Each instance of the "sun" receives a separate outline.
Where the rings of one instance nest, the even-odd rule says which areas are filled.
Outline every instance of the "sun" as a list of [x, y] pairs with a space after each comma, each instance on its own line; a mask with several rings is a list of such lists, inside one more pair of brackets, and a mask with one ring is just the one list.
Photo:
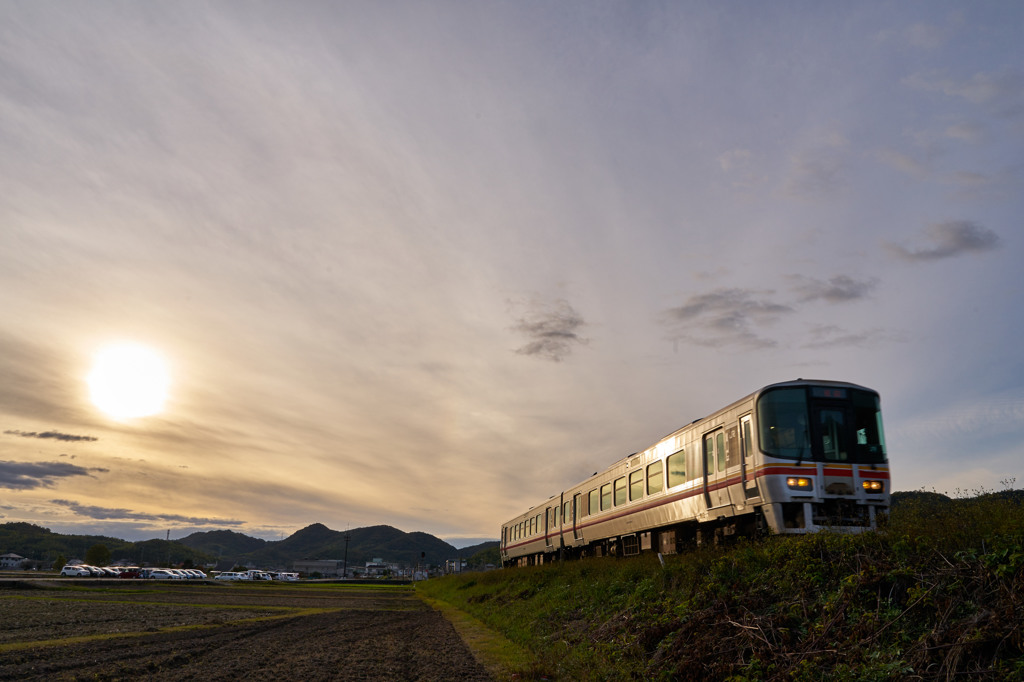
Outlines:
[[89, 386], [91, 399], [95, 406], [115, 419], [135, 418], [154, 415], [160, 412], [166, 399], [170, 381], [167, 366], [161, 355], [149, 348], [141, 345], [126, 343], [105, 348], [97, 354], [93, 368], [87, 379]]

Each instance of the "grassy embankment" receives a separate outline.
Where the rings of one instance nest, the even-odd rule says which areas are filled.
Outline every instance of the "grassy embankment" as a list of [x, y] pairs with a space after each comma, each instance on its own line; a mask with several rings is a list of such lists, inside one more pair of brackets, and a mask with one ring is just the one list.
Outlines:
[[665, 558], [663, 567], [655, 555], [626, 560], [600, 559], [433, 579], [417, 585], [421, 595], [482, 623], [499, 636], [485, 644], [485, 657], [504, 660], [505, 671], [519, 679], [617, 680], [622, 679], [838, 680], [969, 679], [1024, 680], [1024, 508], [1016, 495], [991, 494], [952, 500], [921, 493], [904, 499], [881, 531], [851, 537], [830, 533], [739, 542], [728, 548], [707, 548]]

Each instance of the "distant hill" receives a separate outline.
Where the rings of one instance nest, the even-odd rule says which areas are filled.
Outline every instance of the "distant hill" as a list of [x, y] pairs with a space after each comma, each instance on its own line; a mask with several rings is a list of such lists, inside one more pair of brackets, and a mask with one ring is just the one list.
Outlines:
[[496, 541], [459, 549], [430, 534], [419, 532], [407, 533], [386, 525], [337, 531], [316, 522], [279, 541], [268, 541], [228, 530], [197, 532], [175, 541], [155, 540], [133, 542], [102, 536], [60, 535], [40, 526], [26, 523], [0, 523], [0, 553], [14, 552], [34, 561], [50, 563], [60, 556], [82, 559], [93, 544], [103, 544], [111, 551], [112, 561], [155, 564], [176, 564], [186, 561], [201, 564], [221, 560], [270, 568], [289, 568], [296, 559], [346, 559], [354, 566], [376, 558], [411, 565], [419, 563], [438, 565], [450, 559], [468, 558], [480, 551], [498, 548]]
[[[232, 531], [218, 531], [192, 534], [178, 541], [199, 551], [241, 563], [253, 563], [266, 566], [286, 566], [296, 559], [347, 559], [352, 564], [361, 564], [378, 557], [389, 562], [440, 564], [449, 559], [468, 558], [479, 550], [498, 546], [495, 541], [460, 550], [432, 535], [420, 532], [407, 533], [386, 525], [381, 525], [342, 531], [333, 530], [320, 523], [314, 523], [279, 541], [256, 540]], [[253, 543], [247, 545], [243, 538]]]

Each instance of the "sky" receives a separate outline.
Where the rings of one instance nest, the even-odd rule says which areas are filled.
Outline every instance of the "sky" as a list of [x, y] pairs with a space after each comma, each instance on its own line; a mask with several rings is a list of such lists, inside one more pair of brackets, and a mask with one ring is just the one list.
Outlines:
[[[501, 523], [682, 426], [770, 383], [803, 377], [855, 382], [880, 391], [894, 489], [964, 493], [1024, 486], [1023, 218], [1024, 212], [1024, 4], [1003, 2], [533, 2], [529, 1], [153, 3], [0, 0], [0, 522], [28, 521], [62, 533], [96, 533], [134, 540], [223, 528], [276, 541], [314, 522], [340, 529], [386, 524], [462, 543], [499, 537]], [[142, 345], [163, 357], [169, 382], [162, 410], [146, 417], [112, 417], [92, 402], [88, 380], [98, 353], [124, 341]]]

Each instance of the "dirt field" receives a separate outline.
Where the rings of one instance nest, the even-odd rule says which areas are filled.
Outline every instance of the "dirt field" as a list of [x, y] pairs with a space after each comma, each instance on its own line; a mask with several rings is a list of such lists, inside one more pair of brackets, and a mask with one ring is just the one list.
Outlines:
[[229, 679], [266, 680], [492, 680], [442, 615], [425, 606], [408, 587], [259, 583], [201, 584], [135, 581], [102, 585], [85, 581], [53, 582], [0, 590], [0, 680], [108, 680], [145, 678], [149, 680]]

